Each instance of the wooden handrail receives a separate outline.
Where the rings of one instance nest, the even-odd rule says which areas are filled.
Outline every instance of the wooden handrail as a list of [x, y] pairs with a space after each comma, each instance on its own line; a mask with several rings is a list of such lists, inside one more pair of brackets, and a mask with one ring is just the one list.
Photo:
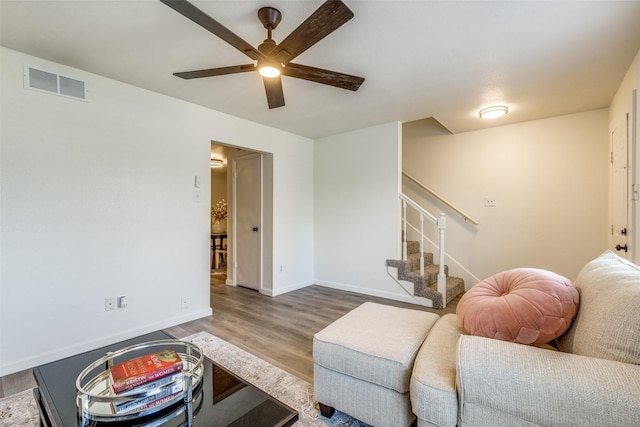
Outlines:
[[402, 174], [417, 185], [422, 189], [430, 194], [463, 218], [465, 222], [468, 222], [474, 225], [479, 225], [479, 222], [471, 217], [434, 191], [422, 183], [416, 178], [410, 174], [403, 170]]

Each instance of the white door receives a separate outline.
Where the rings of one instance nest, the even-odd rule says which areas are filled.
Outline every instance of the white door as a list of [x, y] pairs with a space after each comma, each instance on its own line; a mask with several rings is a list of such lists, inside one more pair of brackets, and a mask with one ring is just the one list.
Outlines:
[[611, 159], [612, 165], [612, 242], [613, 250], [622, 257], [629, 258], [630, 252], [628, 234], [629, 234], [628, 219], [628, 145], [627, 120], [617, 125], [611, 135], [612, 153]]
[[234, 159], [233, 163], [234, 203], [234, 261], [235, 271], [234, 275], [235, 285], [246, 287], [253, 289], [260, 290], [261, 284], [261, 246], [262, 226], [261, 222], [262, 214], [262, 162], [261, 155], [255, 154]]

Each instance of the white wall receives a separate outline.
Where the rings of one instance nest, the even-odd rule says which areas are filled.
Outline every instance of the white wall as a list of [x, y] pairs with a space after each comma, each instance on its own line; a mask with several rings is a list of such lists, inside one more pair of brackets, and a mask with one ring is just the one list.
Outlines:
[[[401, 136], [400, 123], [391, 123], [313, 141], [168, 97], [2, 48], [0, 231], [0, 376], [146, 332], [209, 314], [209, 156], [211, 140], [267, 154], [270, 203], [265, 204], [265, 249], [272, 296], [314, 283], [393, 299], [410, 300], [386, 273], [385, 259], [399, 257], [399, 212], [397, 198], [400, 164], [481, 221], [477, 229], [448, 214], [448, 250], [480, 279], [503, 269], [524, 265], [554, 270], [573, 279], [580, 266], [607, 246], [608, 142], [606, 109], [445, 137]], [[22, 89], [23, 62], [90, 80], [90, 102], [86, 103]], [[626, 86], [638, 88], [640, 64], [637, 57], [612, 107], [628, 104]], [[130, 298], [128, 309], [104, 312], [104, 298], [124, 293]], [[193, 203], [193, 176], [202, 175], [202, 203]], [[496, 197], [497, 208], [483, 208], [484, 196]], [[179, 300], [184, 294], [190, 301], [189, 309], [180, 309]]]
[[[277, 295], [313, 284], [314, 270], [314, 194], [314, 150], [312, 142], [305, 144], [293, 144], [273, 156], [273, 166], [271, 171], [265, 167], [264, 174], [273, 173], [273, 226], [272, 230], [274, 247], [272, 264], [273, 280], [273, 295]], [[283, 173], [281, 164], [286, 164], [288, 168], [287, 173]], [[277, 251], [274, 248], [287, 249]], [[267, 161], [264, 166], [270, 166]]]
[[[428, 201], [416, 187], [405, 182], [404, 191], [436, 213], [443, 212], [447, 215], [446, 249], [451, 256], [470, 272], [471, 277], [448, 259], [451, 275], [464, 277], [467, 289], [476, 283], [475, 279], [482, 279], [503, 270], [519, 267], [532, 267], [552, 270], [573, 280], [583, 264], [606, 250], [608, 230], [608, 164], [607, 109], [588, 112], [446, 136], [422, 137], [407, 126], [403, 131], [403, 168], [471, 216], [480, 221], [477, 227], [468, 224], [441, 205]], [[496, 207], [484, 207], [484, 197], [495, 197]]]
[[[640, 183], [640, 150], [638, 145], [640, 142], [639, 129], [640, 113], [638, 113], [640, 93], [640, 50], [627, 72], [611, 104], [609, 112], [609, 134], [611, 134], [618, 125], [626, 120], [627, 113], [629, 115], [630, 149], [629, 154], [635, 165], [631, 167], [632, 172], [631, 183], [636, 184]], [[639, 200], [633, 201], [631, 201], [630, 221], [628, 227], [630, 231], [629, 235], [636, 238], [632, 241], [628, 243], [631, 248], [630, 259], [637, 264], [640, 263], [640, 207], [638, 206]], [[633, 97], [634, 91], [636, 92], [635, 101]]]
[[339, 289], [402, 300], [407, 300], [406, 294], [386, 273], [385, 260], [398, 257], [399, 249], [398, 233], [399, 221], [399, 160], [401, 148], [400, 123], [394, 122], [369, 128], [316, 140], [314, 158], [315, 178], [314, 182], [315, 210], [315, 273], [316, 283]]
[[[311, 282], [313, 257], [313, 247], [312, 140], [246, 121], [128, 85], [2, 48], [1, 146], [0, 337], [0, 376], [146, 332], [209, 315], [209, 275], [210, 141], [214, 140], [273, 154], [273, 240], [268, 243], [275, 259], [293, 267], [273, 281], [273, 292]], [[82, 102], [22, 88], [24, 63], [89, 80], [90, 102]], [[125, 309], [104, 312], [104, 297], [127, 294], [129, 306]], [[202, 203], [193, 202], [194, 175], [202, 176]], [[180, 296], [188, 297], [189, 308], [181, 309]]]

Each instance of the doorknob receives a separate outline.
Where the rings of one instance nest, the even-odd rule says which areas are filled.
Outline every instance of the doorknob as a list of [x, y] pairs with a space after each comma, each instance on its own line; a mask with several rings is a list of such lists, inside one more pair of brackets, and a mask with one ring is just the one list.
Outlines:
[[616, 245], [615, 249], [618, 251], [622, 250], [626, 252], [627, 252], [628, 248], [627, 249], [627, 244], [623, 245], [618, 245], [620, 244]]
[[259, 231], [258, 227], [253, 227], [252, 231], [254, 232], [258, 232]]

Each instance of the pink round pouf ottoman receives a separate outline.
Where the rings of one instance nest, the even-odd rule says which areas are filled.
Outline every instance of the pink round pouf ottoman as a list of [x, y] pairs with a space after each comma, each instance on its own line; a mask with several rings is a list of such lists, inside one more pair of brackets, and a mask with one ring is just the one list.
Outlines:
[[469, 334], [529, 345], [541, 345], [554, 339], [566, 331], [576, 315], [579, 303], [579, 294], [569, 279], [549, 271], [530, 268], [518, 268], [496, 274], [478, 283], [463, 295], [457, 306], [457, 316], [461, 325]]

